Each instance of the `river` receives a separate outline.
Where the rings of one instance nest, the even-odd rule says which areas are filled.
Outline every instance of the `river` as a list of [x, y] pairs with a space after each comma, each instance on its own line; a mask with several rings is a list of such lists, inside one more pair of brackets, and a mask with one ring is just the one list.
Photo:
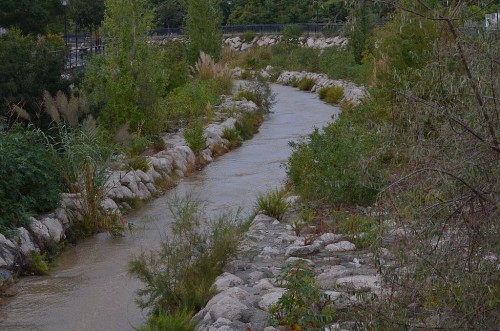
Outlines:
[[135, 225], [135, 230], [120, 239], [101, 234], [85, 240], [77, 245], [64, 251], [58, 259], [58, 265], [52, 269], [50, 276], [26, 277], [18, 282], [19, 295], [6, 300], [0, 308], [0, 330], [41, 330], [46, 331], [77, 330], [134, 330], [146, 320], [143, 313], [135, 304], [135, 291], [141, 284], [126, 273], [127, 263], [141, 251], [157, 247], [163, 234], [168, 233], [171, 219], [166, 206], [167, 200], [175, 194], [179, 196], [191, 192], [204, 202], [211, 214], [243, 208], [243, 215], [249, 215], [258, 194], [281, 186], [285, 178], [285, 170], [282, 165], [290, 155], [291, 150], [287, 142], [306, 136], [316, 127], [321, 127], [331, 120], [331, 116], [339, 110], [320, 101], [315, 94], [301, 92], [289, 87], [271, 85], [277, 96], [277, 102], [268, 117], [252, 140], [244, 142], [243, 146], [220, 157], [201, 171], [181, 181], [179, 185], [162, 196], [151, 201], [125, 218]]

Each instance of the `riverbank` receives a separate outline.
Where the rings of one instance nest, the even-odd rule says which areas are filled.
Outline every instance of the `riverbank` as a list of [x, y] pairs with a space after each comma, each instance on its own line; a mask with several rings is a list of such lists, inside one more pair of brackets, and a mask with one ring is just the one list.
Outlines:
[[[224, 133], [235, 129], [235, 124], [242, 119], [244, 113], [259, 112], [258, 107], [251, 101], [238, 101], [228, 97], [220, 106], [218, 110], [214, 115], [214, 121], [204, 128], [203, 135], [205, 142], [205, 148], [196, 155], [189, 146], [184, 137], [182, 129], [174, 133], [167, 133], [162, 136], [165, 149], [148, 156], [143, 157], [145, 168], [137, 169], [121, 170], [127, 168], [127, 159], [115, 163], [113, 169], [110, 169], [105, 187], [107, 196], [101, 205], [111, 214], [120, 215], [131, 210], [176, 184], [180, 178], [186, 177], [210, 163], [218, 156], [223, 154], [236, 147], [234, 143], [225, 138]], [[62, 243], [71, 236], [73, 223], [81, 218], [85, 203], [78, 194], [62, 193], [61, 198], [61, 206], [52, 212], [31, 218], [29, 227], [20, 227], [8, 238], [0, 233], [0, 291], [5, 290], [11, 285], [15, 274], [20, 271], [30, 273], [25, 268], [33, 256], [42, 256], [47, 251]], [[14, 292], [10, 291], [4, 294], [10, 295]]]

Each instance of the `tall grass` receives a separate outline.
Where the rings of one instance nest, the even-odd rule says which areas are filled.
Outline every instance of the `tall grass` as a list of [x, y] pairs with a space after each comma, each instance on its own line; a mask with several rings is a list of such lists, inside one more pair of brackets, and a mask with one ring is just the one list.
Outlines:
[[175, 316], [183, 315], [187, 312], [192, 313], [202, 308], [214, 293], [211, 287], [216, 277], [222, 272], [222, 268], [235, 253], [239, 240], [240, 230], [237, 216], [226, 214], [212, 220], [207, 219], [202, 212], [203, 205], [190, 194], [182, 198], [174, 197], [168, 204], [169, 210], [173, 217], [172, 236], [167, 236], [162, 240], [160, 249], [156, 251], [143, 252], [129, 264], [129, 272], [143, 282], [144, 287], [137, 291], [138, 297], [137, 301], [140, 308], [149, 310], [150, 323], [178, 323], [179, 321]]

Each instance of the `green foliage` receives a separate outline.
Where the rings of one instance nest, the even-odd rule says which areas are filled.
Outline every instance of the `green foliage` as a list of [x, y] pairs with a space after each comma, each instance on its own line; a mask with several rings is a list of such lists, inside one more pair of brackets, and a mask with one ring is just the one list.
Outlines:
[[[61, 32], [63, 16], [63, 8], [58, 0], [37, 1], [29, 0], [2, 0], [0, 3], [0, 26], [12, 28], [13, 27], [19, 28], [24, 34], [31, 34], [35, 35], [40, 34], [44, 34], [48, 32]], [[57, 25], [53, 24], [54, 21], [62, 22]]]
[[334, 211], [332, 214], [333, 220], [332, 227], [334, 232], [344, 234], [349, 241], [355, 244], [357, 248], [367, 248], [377, 242], [380, 229], [377, 218], [365, 215], [361, 212], [356, 213], [339, 211]]
[[336, 313], [332, 301], [329, 296], [322, 292], [320, 288], [316, 285], [315, 275], [305, 261], [299, 260], [291, 266], [287, 267], [279, 277], [278, 281], [288, 289], [281, 297], [275, 305], [270, 308], [270, 320], [272, 324], [276, 326], [281, 325], [287, 326], [294, 330], [312, 330], [321, 329], [331, 324], [335, 319]]
[[243, 140], [247, 140], [252, 138], [257, 131], [258, 133], [259, 127], [263, 120], [263, 113], [260, 111], [256, 111], [252, 112], [245, 112], [238, 120], [235, 124], [235, 129], [237, 130], [238, 134]]
[[159, 47], [147, 42], [147, 31], [151, 28], [153, 15], [147, 6], [147, 0], [122, 1], [118, 0], [106, 0], [106, 10], [104, 24], [108, 39], [104, 58], [94, 58], [86, 76], [85, 86], [91, 93], [93, 107], [100, 111], [98, 120], [109, 132], [114, 132], [128, 122], [132, 131], [141, 131], [145, 134], [153, 134], [162, 131], [166, 124], [166, 110], [159, 105], [160, 97], [165, 96], [169, 71], [164, 70], [164, 52]]
[[45, 253], [41, 253], [37, 251], [33, 251], [28, 258], [26, 266], [24, 268], [26, 273], [32, 275], [48, 275], [49, 273], [49, 265], [47, 261], [46, 255]]
[[276, 218], [278, 220], [282, 220], [285, 213], [289, 207], [289, 203], [286, 201], [285, 192], [281, 190], [276, 189], [273, 191], [271, 191], [265, 194], [259, 194], [256, 204], [255, 209], [257, 211], [264, 211], [266, 215]]
[[[228, 21], [230, 25], [268, 24], [278, 23], [282, 24], [297, 23], [314, 22], [318, 13], [313, 2], [306, 0], [289, 0], [271, 1], [250, 0], [246, 1], [235, 1], [234, 6], [229, 16]], [[321, 21], [327, 20], [326, 13], [322, 10], [318, 12], [322, 15]]]
[[164, 313], [160, 313], [157, 315], [153, 315], [148, 318], [147, 324], [143, 327], [138, 330], [145, 331], [194, 331], [195, 325], [191, 320], [193, 314], [190, 312], [181, 311], [183, 312], [177, 312], [170, 314]]
[[242, 139], [240, 136], [239, 132], [236, 128], [232, 129], [224, 128], [223, 134], [223, 138], [227, 139], [228, 140], [230, 144], [229, 148], [235, 148], [242, 145]]
[[73, 20], [78, 27], [93, 30], [100, 26], [104, 19], [105, 4], [105, 0], [70, 0], [68, 4], [69, 17]]
[[150, 142], [148, 138], [141, 135], [134, 135], [130, 146], [129, 153], [132, 156], [136, 155], [140, 155], [150, 144]]
[[252, 101], [258, 106], [260, 110], [268, 113], [276, 101], [276, 95], [273, 93], [269, 83], [264, 78], [259, 75], [256, 80], [251, 81], [246, 83], [244, 87], [240, 87], [239, 93], [236, 97], [236, 100], [243, 98], [247, 99], [248, 101]]
[[149, 0], [154, 4], [155, 8], [155, 22], [157, 26], [162, 27], [181, 27], [183, 23], [185, 15], [186, 15], [185, 2], [180, 0], [165, 1], [161, 0]]
[[201, 52], [208, 54], [214, 59], [218, 61], [220, 57], [222, 46], [222, 32], [220, 27], [222, 16], [217, 1], [213, 0], [187, 0], [187, 15], [185, 31], [186, 38], [188, 39], [188, 59], [190, 63], [194, 63], [198, 58]]
[[140, 157], [135, 157], [129, 160], [128, 161], [126, 167], [125, 165], [125, 170], [141, 170], [145, 172], [147, 172], [151, 167], [151, 165], [148, 158], [139, 156]]
[[188, 121], [191, 119], [198, 119], [211, 111], [211, 107], [220, 103], [220, 95], [222, 92], [222, 87], [214, 80], [203, 80], [195, 79], [176, 89], [165, 99], [165, 108], [168, 109], [168, 114], [169, 120], [173, 122]]
[[333, 86], [331, 87], [323, 88], [318, 91], [318, 93], [320, 97], [320, 99], [324, 99], [327, 103], [332, 104], [336, 104], [340, 101], [339, 100], [343, 98], [344, 94], [344, 88], [341, 86]]
[[[22, 120], [30, 121], [34, 124], [46, 128], [51, 119], [47, 116], [43, 116], [42, 97], [45, 89], [54, 95], [57, 90], [64, 90], [67, 84], [61, 77], [64, 66], [64, 52], [56, 50], [64, 45], [61, 37], [51, 36], [42, 37], [36, 40], [33, 36], [23, 36], [18, 30], [11, 30], [0, 38], [0, 116], [10, 119], [10, 125], [18, 117]], [[11, 110], [14, 104], [25, 110], [26, 115]]]
[[59, 175], [52, 162], [51, 155], [43, 145], [41, 139], [34, 133], [29, 131], [25, 132], [15, 130], [9, 133], [0, 133], [0, 232], [27, 224], [28, 217], [40, 212], [48, 211], [58, 206], [60, 198]]
[[159, 250], [155, 252], [144, 252], [129, 264], [129, 272], [144, 283], [144, 288], [137, 291], [139, 307], [148, 309], [150, 316], [175, 315], [181, 311], [186, 312], [196, 311], [202, 308], [213, 294], [212, 284], [230, 258], [234, 255], [239, 241], [240, 232], [235, 218], [230, 215], [222, 215], [217, 220], [207, 221], [201, 211], [203, 206], [189, 194], [183, 198], [174, 197], [169, 204], [169, 209], [174, 217], [174, 223], [172, 229], [173, 237], [163, 239]]
[[191, 149], [194, 153], [198, 153], [202, 151], [206, 148], [206, 141], [204, 135], [204, 127], [202, 121], [196, 120], [189, 123], [189, 126], [185, 128], [183, 134], [186, 141]]
[[242, 38], [244, 41], [244, 42], [248, 43], [252, 42], [252, 41], [255, 37], [255, 32], [251, 31], [247, 31], [243, 33]]
[[305, 91], [310, 91], [316, 83], [314, 79], [305, 77], [299, 82], [298, 87], [300, 90]]
[[102, 207], [102, 203], [106, 197], [107, 189], [106, 184], [109, 174], [108, 168], [113, 158], [114, 148], [104, 143], [104, 137], [94, 124], [87, 122], [80, 127], [72, 130], [60, 124], [53, 136], [45, 135], [46, 146], [52, 155], [52, 161], [54, 165], [54, 170], [63, 180], [65, 187], [65, 192], [80, 194], [81, 207], [75, 215], [68, 215], [74, 218], [72, 229], [77, 237], [84, 237], [97, 232], [108, 232], [114, 235], [120, 235], [125, 231], [126, 225], [119, 215], [109, 212]]
[[299, 38], [301, 37], [304, 30], [302, 26], [299, 24], [286, 25], [282, 32], [282, 40], [285, 44], [292, 45], [298, 45], [299, 43]]
[[358, 2], [357, 7], [354, 12], [354, 25], [353, 29], [350, 34], [350, 41], [349, 46], [351, 49], [356, 63], [361, 65], [363, 57], [363, 53], [366, 48], [368, 39], [373, 25], [371, 21], [369, 4], [366, 0], [362, 0]]
[[384, 175], [383, 166], [384, 162], [390, 162], [390, 159], [386, 160], [381, 156], [373, 158], [373, 151], [377, 146], [381, 134], [370, 130], [373, 123], [369, 119], [379, 121], [383, 119], [383, 106], [372, 103], [364, 103], [359, 106], [346, 109], [335, 123], [328, 125], [322, 134], [317, 130], [309, 136], [310, 142], [292, 143], [293, 152], [288, 164], [288, 175], [295, 190], [305, 197], [313, 199], [323, 199], [336, 205], [349, 204], [356, 204], [365, 205], [373, 202], [378, 191], [384, 184]]

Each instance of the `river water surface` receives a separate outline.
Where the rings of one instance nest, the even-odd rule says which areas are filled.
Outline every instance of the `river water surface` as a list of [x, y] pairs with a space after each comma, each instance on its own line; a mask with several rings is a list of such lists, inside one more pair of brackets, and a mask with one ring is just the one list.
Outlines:
[[168, 233], [172, 221], [165, 204], [174, 194], [181, 196], [191, 191], [205, 202], [210, 214], [243, 208], [243, 215], [250, 214], [257, 195], [282, 185], [285, 178], [285, 171], [282, 165], [287, 159], [291, 151], [288, 142], [297, 140], [312, 132], [313, 128], [324, 126], [338, 110], [320, 101], [315, 94], [300, 92], [289, 87], [273, 85], [273, 89], [277, 96], [277, 103], [253, 139], [245, 142], [242, 147], [221, 157], [201, 171], [181, 181], [178, 186], [160, 197], [151, 201], [138, 210], [126, 216], [126, 221], [134, 223], [136, 229], [122, 238], [111, 238], [105, 235], [97, 235], [62, 253], [50, 276], [22, 278], [18, 285], [19, 295], [6, 300], [0, 308], [0, 330], [76, 330], [121, 330], [134, 330], [144, 322], [145, 316], [135, 304], [135, 291], [141, 284], [127, 274], [126, 267], [131, 258], [144, 250], [157, 247], [163, 234]]

